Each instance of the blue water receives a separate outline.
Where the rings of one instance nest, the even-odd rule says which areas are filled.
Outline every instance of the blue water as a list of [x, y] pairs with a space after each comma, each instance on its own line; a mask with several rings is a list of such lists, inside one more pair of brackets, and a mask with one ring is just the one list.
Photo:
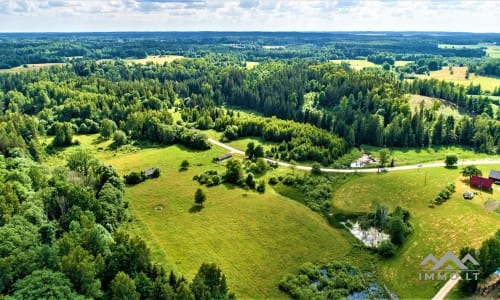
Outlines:
[[385, 299], [383, 300], [387, 299], [380, 296], [383, 295], [383, 288], [377, 284], [376, 283], [372, 283], [368, 288], [362, 291], [358, 292], [354, 292], [350, 294], [347, 296], [347, 300], [363, 300], [371, 298], [372, 299], [374, 295], [378, 299]]

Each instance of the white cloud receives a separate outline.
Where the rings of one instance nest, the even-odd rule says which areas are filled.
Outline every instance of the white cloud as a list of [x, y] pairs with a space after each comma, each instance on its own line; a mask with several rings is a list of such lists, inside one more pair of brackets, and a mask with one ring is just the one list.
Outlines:
[[174, 0], [8, 0], [0, 0], [0, 31], [83, 31], [150, 30], [305, 30], [329, 31], [338, 30], [382, 30], [463, 31], [484, 32], [499, 31], [500, 2], [496, 1], [460, 0], [419, 0], [413, 1], [367, 0]]

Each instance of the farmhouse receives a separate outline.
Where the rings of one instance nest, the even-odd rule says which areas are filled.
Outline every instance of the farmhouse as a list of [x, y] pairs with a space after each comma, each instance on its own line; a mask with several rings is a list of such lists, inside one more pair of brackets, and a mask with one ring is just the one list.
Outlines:
[[489, 176], [488, 178], [495, 182], [496, 181], [500, 181], [500, 171], [492, 170], [490, 170]]
[[470, 180], [470, 184], [473, 188], [474, 187], [484, 190], [490, 190], [492, 187], [493, 180], [489, 179], [490, 178], [485, 178], [478, 176], [472, 176]]
[[228, 159], [232, 157], [232, 153], [227, 153], [225, 154], [224, 154], [218, 157], [214, 158], [214, 161], [218, 162], [223, 161], [223, 160]]
[[147, 178], [155, 177], [156, 174], [159, 174], [159, 169], [155, 167], [151, 167], [153, 168], [149, 168], [144, 171], [145, 174]]

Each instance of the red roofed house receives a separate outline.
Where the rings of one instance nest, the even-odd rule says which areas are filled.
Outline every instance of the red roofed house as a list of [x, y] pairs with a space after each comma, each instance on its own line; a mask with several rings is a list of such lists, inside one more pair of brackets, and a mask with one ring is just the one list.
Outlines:
[[490, 190], [492, 187], [493, 180], [489, 179], [490, 178], [485, 178], [478, 176], [472, 176], [470, 180], [470, 185], [473, 187], [480, 188], [478, 189], [485, 190]]

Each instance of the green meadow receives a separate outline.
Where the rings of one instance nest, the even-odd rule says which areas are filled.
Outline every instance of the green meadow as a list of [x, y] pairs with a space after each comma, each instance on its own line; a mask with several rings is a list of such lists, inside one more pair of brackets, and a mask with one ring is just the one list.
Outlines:
[[[216, 262], [227, 276], [230, 289], [242, 298], [285, 298], [278, 288], [279, 280], [286, 274], [296, 271], [303, 263], [311, 261], [323, 262], [344, 257], [349, 251], [352, 238], [345, 232], [330, 227], [324, 219], [301, 204], [279, 195], [269, 187], [266, 193], [262, 194], [227, 185], [208, 188], [202, 187], [208, 198], [202, 210], [198, 212], [194, 204], [194, 192], [200, 186], [191, 177], [211, 168], [223, 173], [226, 167], [210, 162], [213, 157], [223, 154], [226, 150], [215, 147], [207, 151], [193, 151], [177, 145], [168, 147], [137, 149], [131, 152], [105, 150], [108, 142], [96, 143], [97, 135], [77, 136], [83, 147], [91, 148], [104, 163], [114, 166], [121, 175], [151, 167], [159, 167], [162, 173], [160, 177], [134, 186], [127, 186], [125, 196], [128, 200], [134, 217], [129, 229], [146, 240], [156, 261], [181, 273], [191, 279], [203, 262]], [[187, 171], [179, 172], [179, 165], [184, 158], [192, 165]], [[70, 147], [61, 156], [74, 149]]]
[[[479, 247], [482, 241], [493, 235], [500, 227], [500, 214], [488, 211], [484, 207], [484, 203], [490, 198], [498, 199], [500, 195], [500, 187], [495, 186], [492, 193], [482, 192], [471, 201], [467, 201], [462, 198], [463, 191], [470, 189], [467, 182], [459, 173], [460, 169], [433, 168], [427, 169], [364, 175], [343, 185], [334, 193], [333, 202], [335, 209], [344, 212], [369, 212], [375, 203], [385, 203], [392, 209], [399, 205], [411, 212], [414, 232], [395, 257], [387, 260], [382, 260], [379, 264], [379, 270], [382, 277], [392, 291], [402, 298], [431, 298], [439, 289], [444, 282], [432, 281], [419, 281], [418, 276], [419, 264], [427, 255], [431, 253], [438, 257], [449, 251], [456, 253], [463, 247], [468, 246]], [[429, 201], [435, 197], [447, 183], [456, 183], [457, 189], [451, 199], [439, 206], [432, 208], [428, 207]], [[488, 174], [491, 167], [481, 167], [483, 174]], [[490, 166], [499, 170], [500, 165]]]
[[[500, 199], [500, 187], [496, 185], [492, 193], [481, 192], [473, 201], [464, 201], [460, 194], [469, 189], [467, 180], [459, 174], [460, 169], [435, 168], [378, 174], [358, 174], [336, 188], [333, 198], [334, 211], [346, 214], [369, 212], [375, 203], [385, 203], [392, 209], [399, 205], [411, 211], [414, 232], [394, 259], [382, 260], [363, 251], [354, 255], [356, 240], [345, 230], [332, 227], [318, 214], [301, 204], [301, 193], [280, 183], [275, 188], [268, 185], [265, 193], [261, 194], [229, 185], [208, 188], [201, 186], [208, 198], [201, 212], [194, 204], [194, 191], [200, 186], [192, 177], [212, 168], [223, 174], [225, 165], [213, 163], [212, 158], [225, 153], [224, 149], [216, 147], [206, 151], [194, 151], [178, 145], [143, 148], [128, 146], [115, 150], [108, 148], [111, 142], [99, 140], [97, 135], [81, 135], [75, 137], [83, 147], [91, 150], [103, 163], [113, 165], [121, 175], [151, 167], [160, 167], [162, 175], [134, 186], [127, 186], [125, 196], [129, 202], [134, 219], [126, 228], [146, 240], [156, 261], [190, 278], [194, 275], [202, 262], [216, 262], [227, 276], [230, 289], [242, 298], [282, 298], [286, 297], [278, 288], [279, 281], [285, 274], [295, 272], [304, 262], [325, 262], [330, 260], [348, 258], [365, 265], [370, 260], [376, 265], [379, 277], [401, 298], [417, 297], [430, 298], [443, 283], [418, 281], [419, 262], [429, 253], [439, 256], [449, 250], [456, 252], [463, 246], [479, 247], [482, 242], [500, 228], [500, 214], [486, 210], [484, 204], [487, 199]], [[433, 149], [411, 153], [398, 150], [392, 151], [397, 162], [405, 156], [408, 164], [433, 160], [449, 151], [457, 152], [461, 159], [466, 152], [473, 158], [485, 157], [457, 148]], [[444, 205], [428, 208], [429, 201], [435, 197], [444, 186], [452, 181], [457, 185], [457, 192]], [[265, 174], [264, 179], [289, 173], [302, 173], [295, 169], [279, 168]], [[49, 158], [49, 164], [53, 165], [77, 147], [73, 146]], [[232, 145], [243, 150], [250, 141], [261, 143], [260, 139], [249, 138], [233, 141]], [[180, 162], [186, 158], [191, 164], [187, 171], [179, 171]], [[483, 166], [483, 174], [488, 174], [490, 166]], [[500, 164], [490, 167], [500, 169]]]

